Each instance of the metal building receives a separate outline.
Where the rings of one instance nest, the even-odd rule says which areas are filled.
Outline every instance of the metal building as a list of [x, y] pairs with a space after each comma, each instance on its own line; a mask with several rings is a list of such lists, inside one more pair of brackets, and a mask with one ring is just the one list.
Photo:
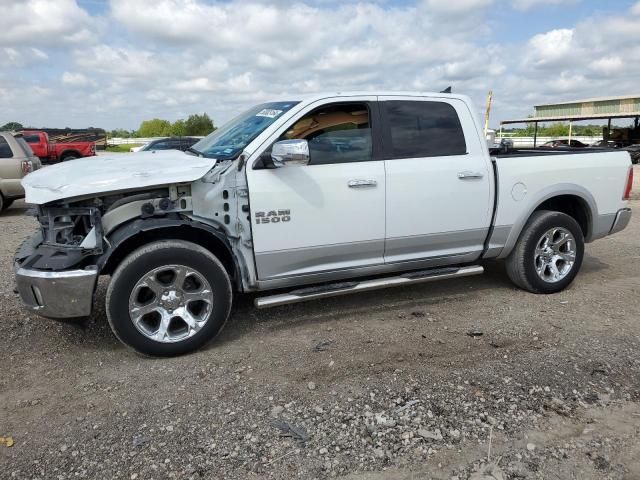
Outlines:
[[500, 126], [501, 132], [504, 125], [522, 123], [531, 123], [535, 124], [534, 135], [534, 148], [536, 144], [538, 127], [539, 123], [562, 121], [569, 121], [569, 138], [571, 138], [571, 127], [573, 122], [587, 120], [608, 120], [605, 139], [611, 130], [611, 123], [612, 119], [630, 118], [635, 120], [635, 126], [633, 130], [637, 131], [640, 123], [640, 95], [633, 96], [623, 96], [596, 98], [535, 106], [535, 112], [533, 116], [525, 119], [518, 119], [501, 121]]

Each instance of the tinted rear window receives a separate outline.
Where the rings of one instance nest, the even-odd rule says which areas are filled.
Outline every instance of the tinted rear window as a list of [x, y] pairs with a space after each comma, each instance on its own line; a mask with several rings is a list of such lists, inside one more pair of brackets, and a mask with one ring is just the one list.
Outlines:
[[41, 138], [37, 135], [23, 135], [24, 140], [28, 143], [39, 143], [40, 139]]
[[463, 130], [457, 113], [451, 105], [443, 102], [423, 101], [383, 101], [389, 138], [389, 153], [395, 158], [409, 158], [460, 155], [466, 154], [466, 145]]

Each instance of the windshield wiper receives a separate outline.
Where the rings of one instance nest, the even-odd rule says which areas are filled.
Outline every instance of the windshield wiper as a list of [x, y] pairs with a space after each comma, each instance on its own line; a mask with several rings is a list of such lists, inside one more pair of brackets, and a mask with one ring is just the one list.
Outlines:
[[191, 147], [190, 147], [186, 149], [185, 152], [189, 152], [194, 154], [199, 157], [202, 157], [203, 155], [203, 153]]

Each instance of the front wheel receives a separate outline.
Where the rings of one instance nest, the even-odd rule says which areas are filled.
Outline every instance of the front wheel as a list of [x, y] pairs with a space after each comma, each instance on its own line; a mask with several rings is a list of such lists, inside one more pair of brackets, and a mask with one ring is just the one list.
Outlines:
[[113, 332], [122, 342], [140, 353], [153, 356], [173, 356], [187, 353], [199, 348], [212, 339], [221, 331], [229, 316], [232, 300], [231, 282], [223, 265], [212, 253], [200, 246], [191, 242], [171, 240], [155, 242], [140, 248], [129, 255], [115, 271], [108, 289], [106, 299], [107, 316]]
[[530, 292], [547, 294], [559, 292], [566, 288], [575, 278], [580, 269], [584, 254], [584, 238], [582, 230], [578, 223], [571, 217], [563, 213], [550, 211], [538, 211], [533, 214], [525, 226], [515, 247], [507, 259], [506, 264], [508, 275], [512, 282], [521, 288]]

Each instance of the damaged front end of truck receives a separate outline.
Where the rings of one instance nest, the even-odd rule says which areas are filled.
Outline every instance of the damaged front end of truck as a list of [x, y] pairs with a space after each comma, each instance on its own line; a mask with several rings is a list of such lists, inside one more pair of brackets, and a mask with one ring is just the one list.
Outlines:
[[[26, 179], [27, 202], [35, 204], [32, 211], [38, 222], [38, 229], [34, 235], [23, 242], [15, 256], [16, 284], [25, 306], [39, 315], [50, 318], [86, 317], [92, 313], [93, 296], [100, 275], [111, 275], [125, 256], [146, 243], [159, 239], [185, 239], [202, 245], [216, 253], [241, 290], [250, 270], [243, 259], [250, 258], [250, 229], [238, 224], [236, 212], [243, 198], [239, 195], [235, 169], [230, 168], [231, 162], [218, 163], [214, 160], [197, 158], [173, 151], [171, 156], [149, 154], [147, 160], [155, 160], [157, 168], [152, 171], [140, 164], [119, 165], [129, 172], [125, 175], [111, 163], [123, 163], [119, 158], [102, 164], [95, 159], [93, 165], [85, 165], [84, 176], [74, 172], [74, 184], [67, 183], [71, 162], [46, 169], [48, 176], [38, 175]], [[176, 175], [173, 164], [182, 162], [181, 175]], [[171, 179], [175, 181], [163, 185], [157, 183]]]

